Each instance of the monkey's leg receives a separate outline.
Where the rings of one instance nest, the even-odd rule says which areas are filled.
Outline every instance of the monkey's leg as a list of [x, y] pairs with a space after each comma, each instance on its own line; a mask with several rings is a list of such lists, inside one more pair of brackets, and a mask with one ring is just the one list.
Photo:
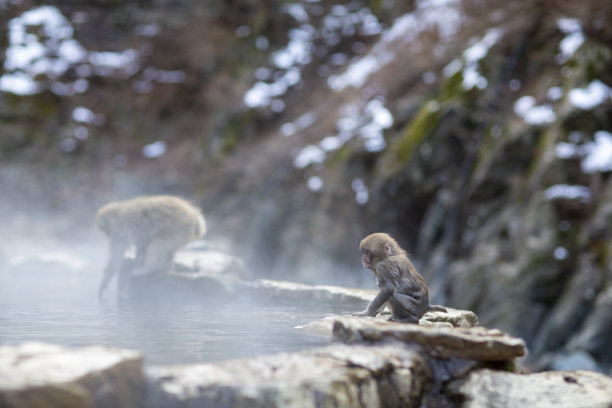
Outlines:
[[395, 292], [391, 300], [392, 308], [393, 311], [390, 321], [395, 321], [418, 324], [420, 318], [424, 314], [420, 312], [423, 308], [421, 304], [422, 302], [409, 295], [397, 292]]
[[168, 237], [153, 239], [147, 248], [143, 263], [137, 269], [136, 275], [145, 275], [153, 273], [166, 273], [170, 271], [175, 251], [182, 245], [177, 245], [177, 241], [176, 237], [171, 236]]
[[127, 244], [125, 240], [116, 238], [111, 238], [110, 241], [109, 258], [105, 268], [103, 278], [99, 288], [98, 297], [102, 300], [103, 295], [115, 273], [116, 273], [120, 270], [123, 257], [127, 248]]
[[123, 258], [119, 273], [118, 280], [118, 294], [120, 298], [124, 298], [128, 296], [131, 280], [132, 275], [138, 264], [137, 259]]
[[410, 323], [414, 324], [418, 324], [419, 320], [416, 316], [412, 315], [406, 315], [405, 317], [399, 318], [393, 316], [389, 317], [388, 321], [397, 322]]
[[142, 266], [146, 257], [147, 250], [148, 246], [148, 243], [142, 243], [144, 244], [136, 245], [136, 251], [134, 268], [137, 267]]

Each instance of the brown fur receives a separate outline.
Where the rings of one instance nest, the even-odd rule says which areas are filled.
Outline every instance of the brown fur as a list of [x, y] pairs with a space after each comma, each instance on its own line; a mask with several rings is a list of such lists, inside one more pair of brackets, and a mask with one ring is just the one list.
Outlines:
[[368, 236], [361, 241], [360, 246], [363, 264], [375, 274], [377, 281], [377, 285], [380, 290], [375, 299], [369, 304], [367, 309], [354, 315], [367, 316], [375, 316], [387, 306], [392, 314], [389, 320], [416, 323], [428, 311], [432, 310], [447, 312], [443, 306], [429, 305], [428, 288], [424, 279], [418, 272], [408, 257], [406, 253], [392, 237], [385, 233], [376, 233]]
[[97, 214], [97, 227], [104, 232], [110, 241], [110, 252], [99, 294], [102, 295], [113, 275], [121, 269], [126, 250], [132, 246], [136, 247], [136, 257], [134, 265], [134, 274], [147, 274], [160, 271], [165, 272], [170, 269], [175, 251], [195, 239], [202, 237], [206, 231], [205, 222], [200, 210], [181, 198], [173, 196], [163, 195], [139, 197], [124, 201], [112, 202], [102, 207]]

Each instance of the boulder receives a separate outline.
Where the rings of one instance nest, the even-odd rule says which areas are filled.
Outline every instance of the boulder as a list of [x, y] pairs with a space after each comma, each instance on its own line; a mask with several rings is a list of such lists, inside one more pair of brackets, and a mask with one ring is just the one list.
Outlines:
[[[419, 325], [441, 327], [474, 327], [478, 325], [478, 319], [476, 315], [470, 311], [447, 308], [448, 313], [438, 312], [428, 312], [420, 320]], [[342, 321], [346, 320], [349, 321], [356, 318], [351, 316], [327, 316], [322, 319], [302, 326], [297, 326], [296, 328], [310, 334], [325, 336], [331, 336], [333, 331], [334, 322], [337, 320]], [[366, 321], [387, 321], [389, 314], [381, 314], [374, 318], [364, 317], [358, 318]]]
[[375, 343], [394, 341], [417, 344], [430, 355], [437, 358], [461, 358], [482, 361], [507, 361], [526, 354], [525, 344], [522, 339], [513, 337], [496, 329], [488, 329], [481, 327], [439, 327], [422, 325], [404, 324], [357, 317], [345, 317], [334, 322], [333, 331], [333, 338], [346, 344]]
[[152, 368], [148, 370], [149, 393], [144, 406], [151, 407], [225, 406], [230, 407], [360, 407], [389, 406], [418, 407], [426, 385], [431, 378], [431, 372], [425, 360], [416, 351], [406, 347], [390, 346], [377, 347], [333, 345], [325, 348], [297, 353], [265, 356], [252, 359], [228, 361], [214, 364]]
[[[135, 275], [130, 277], [130, 298], [140, 300], [161, 297], [165, 299], [177, 299], [206, 300], [212, 298], [216, 299], [235, 293], [239, 286], [245, 284], [250, 277], [250, 273], [240, 258], [224, 253], [216, 251], [205, 251], [185, 250], [176, 252], [172, 268], [168, 273], [144, 275]], [[133, 261], [132, 257], [125, 257], [124, 262], [126, 270], [131, 270]]]
[[463, 402], [461, 408], [481, 408], [495, 407], [518, 408], [530, 407], [573, 408], [609, 408], [612, 404], [612, 378], [590, 371], [566, 371], [546, 372], [531, 374], [518, 374], [487, 369], [474, 370], [464, 379], [451, 382], [447, 388], [447, 392]]
[[18, 346], [0, 346], [0, 407], [15, 408], [78, 407], [123, 407], [128, 408], [138, 406], [143, 396], [145, 383], [142, 368], [142, 356], [137, 352], [99, 347], [91, 347], [76, 349], [40, 343], [25, 343]]
[[208, 250], [204, 251], [200, 250], [185, 250], [181, 251], [177, 251], [175, 255], [172, 270], [173, 273], [199, 273], [212, 276], [233, 276], [247, 280], [251, 278], [251, 272], [240, 258], [223, 252]]

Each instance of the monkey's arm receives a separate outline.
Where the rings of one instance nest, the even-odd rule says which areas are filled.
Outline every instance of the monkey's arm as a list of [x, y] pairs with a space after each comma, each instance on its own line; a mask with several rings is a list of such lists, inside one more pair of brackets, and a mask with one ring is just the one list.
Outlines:
[[384, 308], [387, 303], [391, 298], [393, 293], [393, 285], [385, 285], [380, 287], [380, 291], [377, 295], [368, 306], [366, 310], [352, 314], [355, 316], [376, 316]]

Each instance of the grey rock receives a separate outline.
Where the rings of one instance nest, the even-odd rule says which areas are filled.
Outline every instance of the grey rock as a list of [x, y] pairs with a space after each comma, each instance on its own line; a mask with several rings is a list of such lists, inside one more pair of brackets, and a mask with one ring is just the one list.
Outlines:
[[[590, 254], [579, 254], [578, 263], [575, 274], [569, 280], [556, 303], [555, 307], [548, 315], [546, 319], [539, 329], [539, 335], [533, 343], [533, 351], [538, 354], [546, 350], [553, 350], [558, 349], [571, 338], [583, 320], [588, 310], [592, 308], [593, 300], [602, 282], [602, 269], [594, 266], [595, 262]], [[603, 313], [598, 313], [592, 309], [591, 314], [596, 320], [595, 327], [584, 328], [588, 331], [594, 330], [601, 332], [601, 327], [607, 327], [603, 324], [608, 314], [608, 320], [612, 322], [612, 315], [609, 306], [603, 309]], [[585, 340], [591, 335], [584, 332]], [[568, 327], [574, 327], [573, 331], [568, 331]], [[589, 326], [594, 325], [592, 320]], [[605, 347], [603, 352], [610, 347]]]
[[610, 346], [610, 339], [612, 339], [612, 287], [608, 287], [598, 294], [593, 306], [592, 312], [587, 317], [578, 333], [571, 339], [567, 347], [570, 350], [584, 350], [594, 356], [598, 356], [597, 361], [601, 364], [612, 366], [612, 349]]
[[137, 299], [149, 299], [159, 295], [166, 298], [206, 300], [212, 298], [223, 297], [234, 293], [246, 283], [245, 279], [250, 279], [250, 272], [241, 259], [225, 253], [214, 251], [185, 251], [176, 252], [172, 268], [168, 273], [134, 276], [130, 277], [130, 298]]
[[370, 302], [377, 294], [377, 290], [347, 288], [338, 286], [320, 285], [310, 285], [293, 282], [261, 279], [249, 284], [248, 288], [253, 294], [262, 296], [268, 298], [278, 298], [311, 301], [323, 301], [344, 302], [350, 304], [361, 304]]
[[[478, 319], [476, 315], [470, 311], [447, 308], [448, 313], [438, 312], [428, 312], [420, 320], [419, 325], [441, 327], [474, 327], [478, 325]], [[325, 336], [331, 336], [332, 333], [335, 320], [350, 320], [356, 318], [351, 316], [327, 316], [322, 319], [296, 328], [310, 334]], [[362, 317], [365, 321], [386, 321], [389, 315], [382, 314], [374, 318]]]
[[142, 370], [142, 356], [137, 352], [99, 347], [91, 347], [75, 349], [40, 343], [25, 343], [18, 346], [0, 346], [0, 406], [13, 408], [74, 407], [137, 407], [143, 396], [145, 380]]
[[431, 378], [431, 372], [425, 360], [414, 350], [407, 347], [389, 346], [374, 347], [333, 345], [326, 348], [290, 354], [281, 354], [245, 360], [228, 361], [214, 364], [152, 368], [148, 370], [149, 392], [145, 405], [151, 407], [334, 407], [418, 406], [426, 384]]
[[587, 371], [569, 371], [547, 372], [531, 374], [517, 374], [486, 369], [472, 371], [465, 379], [451, 382], [447, 388], [448, 392], [463, 401], [461, 408], [483, 408], [496, 407], [515, 408], [534, 407], [543, 408], [547, 407], [556, 408], [609, 408], [612, 404], [612, 378], [598, 373]]
[[495, 329], [488, 329], [480, 327], [464, 328], [455, 328], [405, 324], [353, 317], [347, 317], [340, 320], [336, 320], [333, 327], [333, 335], [335, 339], [348, 344], [363, 343], [375, 343], [391, 341], [397, 341], [417, 344], [433, 357], [442, 358], [462, 358], [483, 361], [506, 361], [524, 355], [526, 351], [524, 341]]
[[223, 252], [209, 250], [205, 251], [199, 250], [184, 250], [179, 251], [175, 254], [172, 272], [179, 274], [187, 274], [191, 273], [200, 274], [211, 276], [234, 276], [243, 279], [251, 279], [251, 272], [240, 258]]
[[466, 328], [478, 326], [479, 322], [477, 315], [473, 312], [468, 310], [462, 310], [446, 307], [448, 313], [440, 312], [427, 312], [420, 320], [419, 325], [439, 325], [443, 323], [446, 323], [453, 327], [462, 327]]

